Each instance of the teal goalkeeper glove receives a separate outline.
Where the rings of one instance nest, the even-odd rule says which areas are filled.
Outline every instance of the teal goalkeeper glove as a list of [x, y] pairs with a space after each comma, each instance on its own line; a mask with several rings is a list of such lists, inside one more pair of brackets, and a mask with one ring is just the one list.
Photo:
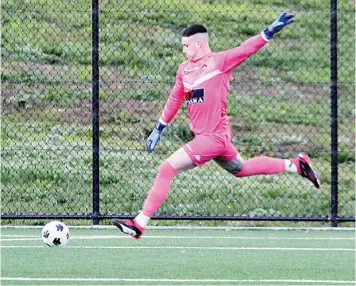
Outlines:
[[159, 122], [158, 122], [147, 140], [146, 145], [146, 150], [150, 153], [152, 152], [159, 141], [160, 141], [163, 130], [163, 129], [167, 126], [163, 124]]
[[265, 36], [269, 40], [273, 38], [274, 34], [278, 33], [280, 31], [286, 26], [294, 22], [294, 19], [291, 19], [296, 15], [290, 13], [282, 12], [276, 20], [267, 28], [263, 31]]

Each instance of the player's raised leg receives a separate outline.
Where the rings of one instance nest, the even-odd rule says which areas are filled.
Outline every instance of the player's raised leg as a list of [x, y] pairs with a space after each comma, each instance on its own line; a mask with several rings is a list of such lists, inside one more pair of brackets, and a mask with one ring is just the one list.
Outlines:
[[239, 177], [243, 177], [256, 175], [263, 174], [275, 174], [285, 172], [296, 172], [302, 176], [306, 178], [312, 182], [316, 188], [320, 188], [320, 183], [318, 174], [313, 168], [309, 156], [301, 153], [293, 159], [289, 160], [273, 158], [262, 156], [257, 157], [247, 160], [243, 162], [243, 167], [241, 171], [234, 176]]
[[171, 182], [175, 176], [184, 171], [194, 168], [196, 165], [191, 160], [183, 148], [182, 147], [161, 164], [154, 183], [147, 196], [141, 212], [132, 220], [123, 221], [118, 219], [113, 219], [113, 224], [119, 228], [123, 232], [132, 236], [133, 238], [138, 239], [144, 232], [150, 219], [159, 208], [163, 204], [167, 197], [170, 189]]
[[296, 157], [290, 160], [284, 159], [273, 158], [265, 156], [260, 156], [247, 160], [242, 159], [235, 146], [231, 143], [229, 143], [226, 148], [224, 153], [214, 159], [219, 165], [237, 177], [244, 177], [258, 175], [267, 175], [288, 172], [296, 172], [310, 180], [316, 188], [320, 188], [320, 183], [318, 174], [312, 166], [309, 156], [301, 153]]

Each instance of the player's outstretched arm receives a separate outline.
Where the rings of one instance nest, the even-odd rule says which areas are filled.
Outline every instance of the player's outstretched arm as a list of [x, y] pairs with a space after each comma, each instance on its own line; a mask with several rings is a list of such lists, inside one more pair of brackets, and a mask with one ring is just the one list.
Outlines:
[[274, 35], [275, 34], [282, 30], [285, 27], [290, 24], [294, 22], [293, 16], [294, 17], [295, 15], [290, 13], [282, 12], [274, 22], [267, 28], [263, 31], [264, 34], [268, 40], [272, 39]]
[[252, 37], [247, 40], [241, 45], [232, 49], [226, 51], [220, 52], [221, 59], [219, 69], [224, 72], [230, 70], [231, 70], [240, 65], [246, 60], [254, 54], [265, 45], [268, 41], [272, 39], [274, 34], [278, 33], [280, 31], [286, 26], [294, 22], [294, 14], [282, 12], [276, 20], [267, 28], [258, 35]]
[[147, 140], [146, 145], [146, 150], [150, 153], [152, 152], [159, 141], [160, 141], [163, 130], [166, 126], [166, 125], [160, 122], [158, 122], [151, 133]]

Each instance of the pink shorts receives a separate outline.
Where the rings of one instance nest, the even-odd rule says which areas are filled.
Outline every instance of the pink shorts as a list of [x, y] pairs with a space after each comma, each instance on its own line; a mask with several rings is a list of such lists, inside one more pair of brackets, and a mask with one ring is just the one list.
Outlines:
[[231, 143], [230, 136], [226, 135], [206, 134], [196, 135], [194, 139], [183, 146], [184, 149], [188, 155], [195, 165], [200, 166], [213, 159], [217, 159], [225, 161], [230, 161], [234, 159], [239, 153], [235, 146]]

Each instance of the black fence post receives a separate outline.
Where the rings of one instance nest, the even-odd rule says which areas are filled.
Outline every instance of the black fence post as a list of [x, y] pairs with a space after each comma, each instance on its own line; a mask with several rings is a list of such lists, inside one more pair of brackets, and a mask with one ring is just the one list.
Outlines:
[[330, 31], [331, 35], [330, 40], [330, 49], [331, 71], [331, 219], [332, 227], [337, 227], [338, 225], [338, 158], [338, 101], [337, 97], [338, 93], [337, 84], [338, 84], [337, 63], [337, 44], [338, 40], [337, 35], [337, 0], [331, 0], [330, 23]]
[[94, 226], [99, 224], [99, 211], [100, 189], [99, 166], [99, 101], [99, 5], [98, 0], [92, 0], [92, 116], [93, 138], [93, 181], [92, 185], [93, 189], [93, 209], [92, 218]]

